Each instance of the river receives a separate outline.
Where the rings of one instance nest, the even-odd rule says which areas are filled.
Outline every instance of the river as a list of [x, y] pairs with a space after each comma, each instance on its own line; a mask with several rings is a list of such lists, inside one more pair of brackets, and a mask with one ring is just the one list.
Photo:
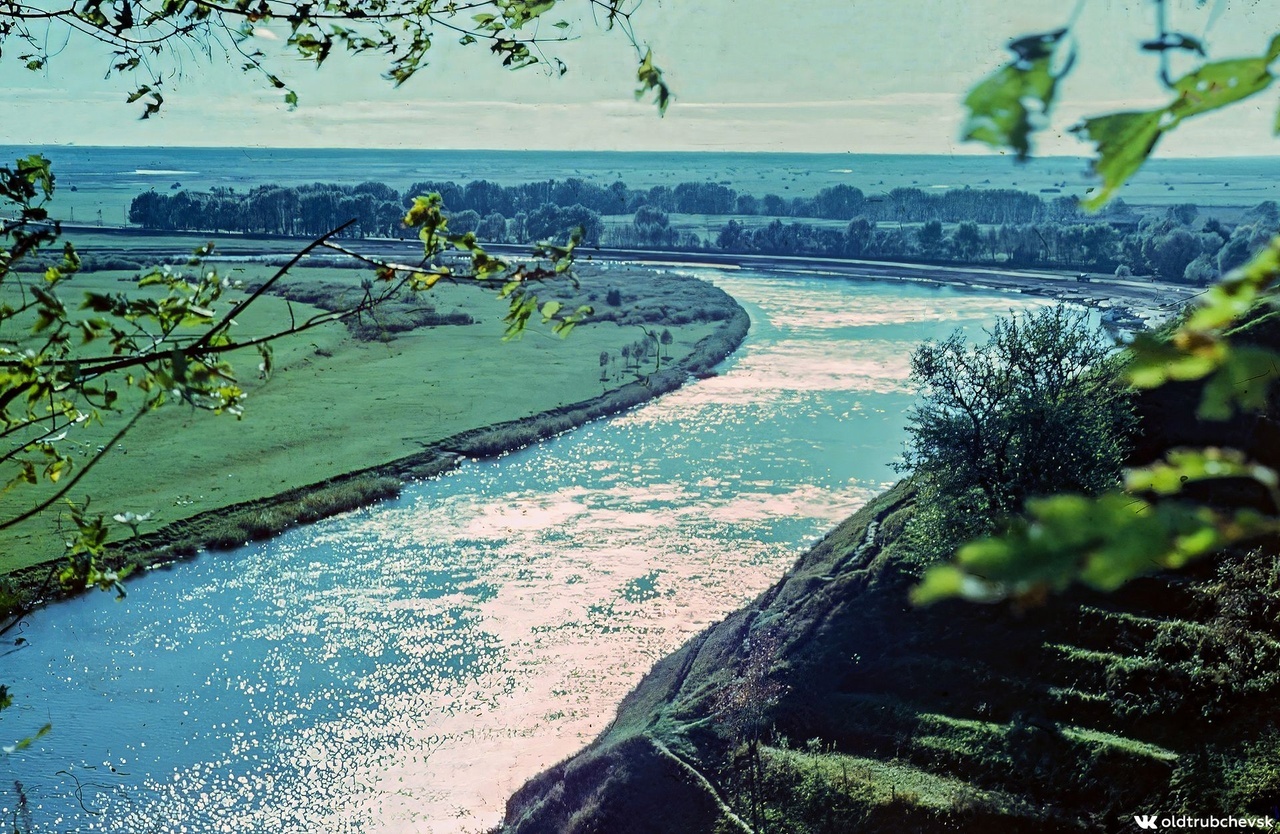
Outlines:
[[912, 285], [699, 270], [743, 303], [754, 322], [746, 342], [714, 378], [694, 382], [635, 411], [405, 489], [400, 498], [227, 553], [212, 554], [132, 580], [124, 602], [98, 592], [37, 613], [22, 626], [22, 644], [2, 657], [0, 677], [15, 692], [15, 706], [0, 719], [0, 733], [11, 739], [52, 721], [53, 731], [29, 749], [0, 755], [0, 806], [5, 824], [29, 814], [35, 831], [230, 832], [482, 831], [499, 820], [505, 798], [527, 778], [575, 751], [606, 726], [616, 705], [656, 659], [772, 584], [814, 539], [890, 483], [912, 394], [906, 381], [911, 346], [959, 327], [974, 330], [1027, 299]]

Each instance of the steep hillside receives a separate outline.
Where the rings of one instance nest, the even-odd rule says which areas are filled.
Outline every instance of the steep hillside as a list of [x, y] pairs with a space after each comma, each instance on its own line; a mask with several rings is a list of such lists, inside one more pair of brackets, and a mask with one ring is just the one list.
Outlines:
[[[1280, 714], [1273, 707], [1280, 688], [1280, 577], [1274, 541], [1202, 564], [1192, 571], [1140, 579], [1111, 596], [1078, 591], [1026, 610], [953, 602], [922, 609], [911, 606], [906, 593], [922, 570], [903, 527], [914, 509], [912, 487], [903, 482], [839, 526], [770, 591], [663, 660], [622, 704], [614, 724], [586, 750], [535, 778], [510, 800], [503, 832], [673, 832], [1132, 831], [1134, 813], [1209, 815], [1271, 813], [1280, 803]], [[1269, 417], [1243, 418], [1227, 426], [1195, 423], [1193, 385], [1158, 392], [1141, 403], [1145, 437], [1134, 457], [1141, 460], [1172, 443], [1234, 442], [1265, 458], [1280, 454]], [[1273, 344], [1274, 321], [1259, 321], [1249, 337]]]

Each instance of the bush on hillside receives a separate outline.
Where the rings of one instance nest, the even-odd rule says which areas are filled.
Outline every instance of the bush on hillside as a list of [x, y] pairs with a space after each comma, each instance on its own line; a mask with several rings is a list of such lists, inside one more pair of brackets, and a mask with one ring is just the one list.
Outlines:
[[924, 342], [911, 357], [911, 378], [924, 397], [909, 413], [910, 444], [902, 468], [915, 470], [922, 492], [922, 511], [913, 526], [934, 555], [943, 555], [962, 542], [991, 531], [1022, 510], [1027, 499], [1066, 491], [1094, 495], [1116, 485], [1128, 446], [1127, 436], [1134, 423], [1129, 393], [1120, 382], [1120, 365], [1111, 341], [1089, 323], [1087, 312], [1059, 305], [998, 320], [983, 343], [969, 345], [959, 330], [944, 340]]

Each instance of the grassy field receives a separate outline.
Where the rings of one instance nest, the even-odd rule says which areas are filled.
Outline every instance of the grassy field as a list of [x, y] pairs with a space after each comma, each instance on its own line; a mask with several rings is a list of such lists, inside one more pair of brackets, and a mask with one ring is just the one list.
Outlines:
[[[612, 362], [607, 382], [601, 382], [600, 352], [616, 355], [644, 334], [632, 321], [661, 322], [674, 293], [682, 310], [701, 298], [704, 321], [662, 324], [672, 330], [671, 361], [677, 361], [719, 326], [710, 316], [728, 317], [732, 311], [727, 296], [700, 282], [635, 269], [603, 271], [584, 279], [581, 300], [623, 320], [584, 324], [565, 341], [534, 324], [520, 341], [501, 342], [505, 304], [477, 287], [438, 286], [427, 300], [439, 313], [466, 312], [475, 322], [394, 331], [367, 320], [359, 326], [329, 325], [276, 344], [276, 371], [269, 380], [258, 380], [256, 354], [238, 359], [240, 381], [250, 392], [243, 421], [172, 405], [146, 417], [78, 486], [71, 497], [78, 501], [91, 498], [94, 512], [152, 514], [140, 530], [145, 533], [193, 515], [287, 491], [419, 453], [433, 442], [479, 427], [522, 418], [593, 398], [637, 380], [637, 373]], [[61, 552], [65, 519], [52, 511], [0, 534], [0, 574], [55, 558]], [[351, 270], [301, 269], [289, 279], [292, 294], [307, 297], [358, 284], [363, 272]], [[266, 295], [238, 320], [241, 338], [287, 325], [289, 312], [284, 299]], [[132, 274], [100, 271], [75, 279], [83, 290], [124, 289]], [[32, 486], [0, 496], [0, 517], [10, 517], [45, 493]], [[109, 432], [95, 427], [68, 436], [87, 455], [115, 429], [108, 423]], [[266, 267], [250, 266], [235, 273], [249, 283], [266, 275]], [[613, 285], [622, 289], [623, 306], [609, 309], [603, 299]], [[318, 309], [295, 301], [292, 313], [301, 319]], [[410, 306], [386, 314], [401, 323]]]

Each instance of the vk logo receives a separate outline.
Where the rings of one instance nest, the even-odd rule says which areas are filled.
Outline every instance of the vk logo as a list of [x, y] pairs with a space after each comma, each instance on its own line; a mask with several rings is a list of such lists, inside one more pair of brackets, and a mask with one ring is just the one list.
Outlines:
[[1134, 822], [1142, 829], [1155, 830], [1157, 826], [1158, 815], [1134, 815]]

